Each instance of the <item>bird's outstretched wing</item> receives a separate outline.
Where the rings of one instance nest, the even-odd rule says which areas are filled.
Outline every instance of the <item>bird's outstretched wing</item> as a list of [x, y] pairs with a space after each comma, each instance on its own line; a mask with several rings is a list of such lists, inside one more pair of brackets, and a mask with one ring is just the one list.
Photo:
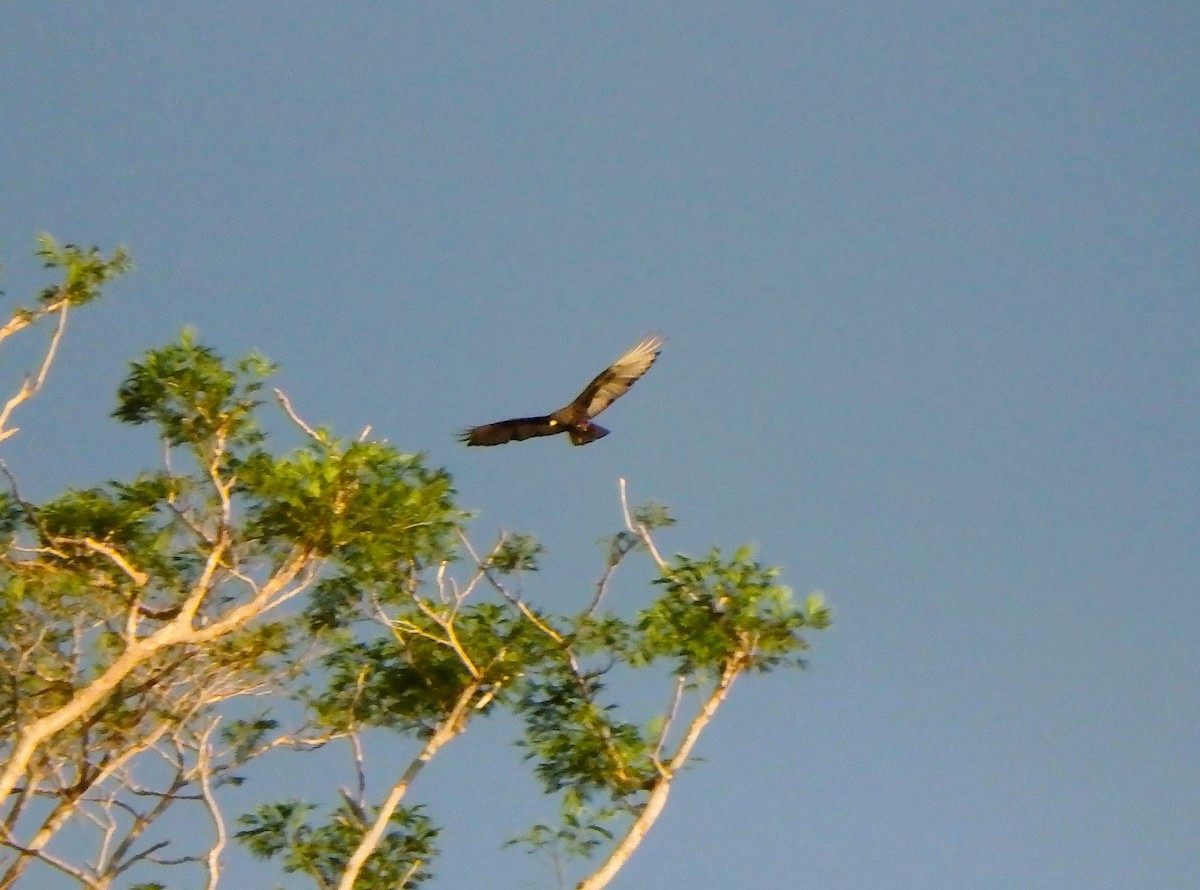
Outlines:
[[581, 411], [586, 418], [594, 418], [629, 389], [651, 366], [659, 355], [665, 340], [660, 335], [653, 335], [645, 338], [620, 357], [608, 368], [592, 380], [568, 408], [574, 412]]
[[490, 446], [502, 444], [512, 441], [519, 441], [534, 437], [554, 435], [563, 431], [563, 427], [548, 416], [516, 418], [478, 426], [465, 430], [459, 436], [459, 440], [470, 446]]
[[661, 336], [653, 335], [643, 339], [598, 376], [568, 405], [549, 415], [511, 419], [469, 428], [459, 435], [459, 440], [470, 446], [490, 446], [537, 437], [567, 432], [575, 446], [588, 444], [608, 434], [608, 430], [590, 421], [627, 391], [650, 367], [656, 359], [665, 341]]

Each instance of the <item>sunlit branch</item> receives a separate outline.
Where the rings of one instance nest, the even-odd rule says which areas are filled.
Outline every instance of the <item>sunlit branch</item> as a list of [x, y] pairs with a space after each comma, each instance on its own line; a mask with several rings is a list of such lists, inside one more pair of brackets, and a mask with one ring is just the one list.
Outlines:
[[220, 856], [227, 842], [227, 835], [224, 820], [212, 790], [211, 779], [212, 774], [210, 738], [220, 719], [219, 717], [212, 720], [201, 735], [197, 749], [197, 761], [196, 766], [202, 795], [207, 809], [214, 824], [216, 839], [207, 852], [205, 858], [208, 875], [206, 890], [216, 890], [220, 873]]
[[743, 659], [735, 656], [727, 662], [716, 685], [690, 723], [669, 763], [660, 767], [660, 776], [652, 785], [644, 808], [601, 866], [577, 885], [577, 890], [599, 890], [607, 885], [640, 844], [661, 813], [669, 796], [672, 779], [687, 762], [698, 738], [728, 694], [731, 685], [744, 667]]
[[[136, 755], [152, 747], [169, 727], [164, 723], [154, 729], [147, 738], [122, 750], [109, 759], [87, 780], [86, 784], [77, 786], [68, 797], [63, 798], [53, 812], [47, 815], [38, 831], [24, 846], [28, 850], [39, 851], [48, 843], [62, 826], [74, 815], [83, 795], [93, 788], [99, 788], [112, 779], [116, 778], [124, 765]], [[7, 890], [24, 867], [19, 859], [0, 879], [0, 890]], [[15, 847], [10, 833], [6, 830], [7, 841]]]
[[411, 865], [401, 877], [397, 886], [397, 890], [402, 890], [408, 883], [408, 882], [425, 863], [424, 859], [415, 859]]
[[13, 748], [0, 776], [0, 800], [5, 799], [25, 772], [36, 750], [44, 741], [87, 714], [102, 701], [137, 667], [162, 648], [181, 643], [203, 643], [234, 630], [311, 586], [317, 576], [320, 562], [306, 552], [296, 551], [272, 577], [253, 600], [233, 608], [207, 626], [196, 628], [193, 623], [196, 610], [208, 590], [227, 543], [221, 541], [213, 548], [194, 590], [185, 602], [179, 616], [148, 636], [132, 642], [104, 670], [65, 705], [26, 726]]
[[[278, 388], [273, 388], [273, 392], [284, 411], [291, 420], [310, 437], [316, 441], [323, 442], [323, 437], [300, 417], [294, 410], [288, 397]], [[369, 425], [361, 435], [359, 441], [363, 441], [370, 429]]]
[[128, 560], [112, 547], [90, 537], [84, 537], [80, 542], [86, 547], [109, 558], [119, 568], [139, 587], [145, 586], [149, 581], [149, 575], [135, 568]]
[[635, 523], [628, 502], [626, 480], [622, 477], [619, 481], [621, 503], [626, 525], [629, 531], [639, 536], [646, 546], [648, 550], [660, 569], [666, 570], [667, 564], [658, 551], [646, 527], [639, 523]]
[[349, 859], [336, 890], [352, 890], [360, 872], [369, 856], [376, 849], [386, 830], [388, 823], [414, 779], [439, 749], [465, 729], [467, 711], [480, 687], [479, 681], [473, 681], [465, 686], [449, 712], [426, 742], [422, 749], [393, 786], [370, 827]]
[[494, 576], [491, 572], [486, 561], [482, 560], [473, 548], [469, 540], [460, 529], [458, 533], [462, 543], [483, 576], [500, 595], [521, 611], [525, 618], [546, 635], [559, 644], [564, 644], [566, 638], [539, 618], [522, 599], [511, 594]]
[[677, 677], [670, 707], [659, 734], [652, 756], [654, 762], [658, 767], [661, 763], [661, 754], [671, 729], [677, 717], [687, 683], [687, 678], [681, 675]]
[[[10, 416], [17, 407], [40, 391], [44, 383], [58, 348], [65, 326], [69, 305], [68, 300], [64, 299], [54, 305], [58, 315], [54, 332], [40, 368], [35, 377], [25, 379], [17, 393], [11, 397], [0, 411], [0, 442], [19, 432], [18, 428], [6, 429]], [[12, 321], [0, 333], [0, 342], [14, 331], [9, 330]]]

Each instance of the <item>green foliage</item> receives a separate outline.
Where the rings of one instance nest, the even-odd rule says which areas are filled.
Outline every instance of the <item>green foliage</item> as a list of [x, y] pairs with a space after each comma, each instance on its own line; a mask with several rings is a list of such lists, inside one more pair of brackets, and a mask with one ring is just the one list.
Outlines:
[[493, 551], [489, 558], [489, 566], [502, 575], [528, 571], [536, 571], [538, 567], [538, 558], [544, 548], [532, 535], [522, 534], [507, 534]]
[[239, 761], [244, 761], [259, 747], [270, 733], [279, 727], [279, 721], [261, 715], [253, 718], [237, 719], [224, 722], [221, 733], [222, 741], [231, 746], [234, 752], [234, 758]]
[[[159, 596], [180, 595], [197, 573], [203, 558], [198, 551], [177, 545], [178, 519], [165, 505], [173, 493], [186, 487], [159, 474], [147, 474], [128, 484], [111, 483], [105, 487], [68, 491], [40, 506], [23, 505], [22, 525], [46, 546], [41, 559], [9, 562], [9, 568], [29, 581], [39, 583], [24, 590], [43, 605], [56, 598], [79, 596], [85, 613], [100, 616], [130, 601], [136, 586], [128, 568], [152, 574]], [[122, 554], [126, 567], [101, 551], [100, 547]]]
[[[535, 824], [517, 841], [551, 856], [592, 857], [611, 844], [687, 760], [690, 748], [672, 749], [698, 713], [710, 715], [737, 673], [802, 666], [807, 633], [829, 626], [829, 612], [818, 594], [796, 607], [774, 568], [758, 563], [749, 549], [672, 558], [655, 581], [656, 598], [631, 615], [599, 609], [609, 578], [628, 555], [650, 550], [648, 535], [675, 523], [664, 506], [650, 502], [632, 509], [628, 527], [603, 540], [603, 573], [593, 600], [549, 609], [526, 601], [512, 579], [537, 570], [543, 547], [531, 534], [506, 534], [478, 563], [458, 542], [463, 521], [449, 474], [381, 442], [343, 440], [299, 422], [304, 444], [284, 452], [264, 431], [261, 392], [274, 367], [254, 354], [232, 365], [186, 330], [177, 342], [146, 352], [119, 387], [115, 418], [153, 426], [167, 446], [165, 468], [32, 503], [0, 492], [0, 665], [0, 764], [11, 755], [19, 732], [79, 701], [102, 679], [103, 695], [40, 745], [2, 817], [12, 832], [38, 823], [37, 810], [71, 813], [77, 836], [100, 824], [117, 825], [97, 843], [117, 858], [79, 866], [105, 887], [140, 857], [138, 836], [170, 806], [207, 805], [214, 789], [254, 780], [253, 759], [284, 746], [300, 753], [348, 737], [367, 731], [399, 734], [424, 746], [406, 770], [386, 766], [408, 786], [423, 763], [476, 718], [503, 708], [523, 721], [522, 749], [545, 793], [558, 799], [558, 820]], [[324, 813], [305, 800], [266, 801], [240, 817], [237, 837], [249, 851], [325, 888], [335, 886], [375, 820], [387, 829], [353, 886], [361, 890], [417, 886], [429, 878], [439, 830], [421, 806], [373, 809], [359, 793]], [[15, 330], [63, 304], [82, 305], [129, 264], [120, 250], [110, 258], [46, 239], [39, 254], [63, 279], [40, 296], [41, 310], [18, 310]], [[648, 681], [668, 681], [661, 710], [632, 714], [618, 688], [637, 672]], [[0, 843], [22, 869], [32, 855], [14, 836]], [[172, 857], [174, 846], [161, 860], [202, 863], [204, 856]], [[144, 777], [169, 773], [159, 786]], [[72, 812], [87, 800], [89, 816]]]
[[138, 424], [154, 422], [161, 428], [164, 439], [172, 445], [188, 444], [207, 459], [215, 446], [222, 450], [232, 445], [253, 444], [262, 439], [254, 421], [254, 412], [261, 402], [255, 396], [275, 368], [258, 355], [252, 355], [239, 362], [234, 369], [226, 368], [223, 360], [214, 350], [197, 344], [191, 331], [185, 329], [178, 343], [148, 352], [142, 362], [132, 363], [131, 372], [118, 391], [118, 406], [112, 415], [125, 423]]
[[329, 676], [327, 692], [314, 701], [319, 716], [336, 728], [349, 728], [356, 725], [393, 727], [405, 731], [430, 732], [437, 719], [448, 712], [471, 678], [454, 650], [415, 633], [399, 644], [386, 638], [340, 647], [324, 659], [324, 666]]
[[[261, 805], [237, 820], [244, 828], [236, 834], [254, 856], [266, 859], [281, 857], [285, 872], [308, 874], [322, 887], [332, 887], [337, 883], [349, 858], [374, 814], [359, 811], [347, 801], [339, 805], [323, 824], [313, 825], [309, 818], [316, 807], [294, 799], [278, 803]], [[432, 876], [428, 865], [437, 854], [435, 843], [438, 832], [419, 807], [397, 809], [388, 820], [389, 827], [379, 845], [369, 858], [355, 885], [356, 890], [396, 890], [418, 886]]]
[[103, 285], [128, 271], [132, 263], [123, 248], [117, 248], [109, 258], [105, 259], [97, 247], [83, 249], [71, 244], [59, 245], [49, 234], [41, 234], [38, 239], [37, 255], [42, 258], [44, 267], [63, 270], [61, 283], [47, 288], [39, 295], [39, 302], [44, 307], [49, 307], [65, 298], [70, 306], [79, 306], [92, 301], [99, 296]]
[[0, 536], [8, 537], [15, 533], [23, 524], [26, 515], [23, 507], [14, 495], [8, 492], [0, 492]]
[[614, 839], [613, 833], [604, 825], [620, 817], [620, 812], [613, 808], [592, 809], [571, 790], [563, 795], [558, 824], [537, 823], [526, 833], [509, 841], [506, 846], [522, 845], [529, 848], [529, 852], [538, 852], [549, 855], [556, 862], [564, 857], [582, 859], [587, 859], [603, 846]]
[[571, 638], [575, 651], [581, 655], [609, 654], [625, 660], [630, 660], [630, 653], [634, 650], [638, 632], [632, 623], [612, 614], [584, 614], [575, 620]]
[[397, 565], [421, 564], [443, 558], [450, 535], [461, 515], [453, 508], [451, 478], [443, 471], [426, 469], [418, 456], [401, 454], [382, 442], [314, 441], [286, 457], [278, 458], [259, 448], [235, 464], [239, 493], [249, 498], [246, 531], [258, 539], [287, 541], [304, 550], [323, 556], [331, 556], [362, 580], [394, 574]]
[[527, 726], [523, 745], [547, 793], [570, 787], [583, 800], [599, 790], [616, 797], [641, 790], [656, 772], [650, 758], [652, 743], [638, 726], [617, 718], [615, 706], [597, 704], [603, 685], [600, 673], [576, 671], [566, 660], [544, 667], [537, 677], [525, 680], [519, 707]]
[[647, 531], [652, 531], [674, 525], [677, 521], [670, 515], [668, 506], [654, 502], [646, 502], [634, 508], [633, 513], [633, 523]]
[[47, 540], [91, 538], [122, 546], [135, 545], [145, 534], [151, 511], [141, 505], [124, 500], [119, 494], [97, 488], [79, 491], [69, 490], [62, 496], [45, 504], [34, 513], [39, 530]]
[[455, 612], [453, 639], [439, 620], [448, 621], [449, 609], [438, 617], [413, 606], [393, 620], [393, 634], [365, 641], [355, 637], [340, 637], [324, 659], [324, 691], [311, 700], [319, 719], [335, 728], [347, 729], [355, 725], [385, 727], [426, 738], [472, 682], [477, 682], [464, 659], [464, 653], [486, 687], [500, 695], [514, 675], [527, 668], [545, 646], [541, 638], [515, 611], [494, 603], [480, 603]]
[[665, 587], [664, 595], [640, 615], [637, 626], [643, 637], [638, 659], [648, 663], [661, 658], [672, 659], [681, 675], [720, 673], [734, 659], [740, 659], [746, 668], [761, 671], [789, 661], [798, 666], [803, 664], [798, 655], [809, 647], [799, 632], [806, 628], [820, 629], [828, 624], [828, 615], [823, 610], [807, 615], [793, 607], [789, 588], [773, 583], [779, 571], [752, 560], [753, 550], [744, 546], [727, 559], [715, 547], [705, 558], [695, 559], [679, 555], [655, 583]]

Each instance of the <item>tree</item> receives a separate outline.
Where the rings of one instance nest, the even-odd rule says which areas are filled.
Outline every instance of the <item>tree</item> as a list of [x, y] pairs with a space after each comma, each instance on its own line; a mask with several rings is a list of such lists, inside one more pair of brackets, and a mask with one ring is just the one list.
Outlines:
[[[413, 802], [412, 789], [423, 767], [452, 740], [495, 709], [512, 711], [525, 727], [519, 745], [558, 814], [514, 841], [553, 858], [564, 885], [568, 859], [587, 890], [604, 887], [627, 860], [659, 815], [696, 742], [740, 675], [802, 665], [806, 631], [827, 627], [829, 615], [817, 595], [800, 607], [749, 550], [664, 559], [651, 534], [673, 521], [661, 505], [630, 506], [621, 482], [624, 527], [605, 542], [606, 563], [589, 602], [574, 612], [553, 613], [522, 595], [520, 579], [536, 569], [541, 547], [530, 535], [503, 534], [483, 553], [471, 544], [447, 473], [364, 434], [347, 440], [303, 420], [279, 390], [275, 398], [303, 441], [290, 451], [277, 448], [262, 424], [264, 386], [273, 366], [255, 355], [231, 365], [185, 330], [179, 341], [145, 353], [118, 388], [116, 419], [154, 428], [162, 448], [161, 468], [36, 504], [22, 497], [15, 474], [3, 465], [10, 489], [0, 497], [0, 650], [6, 687], [0, 692], [0, 889], [53, 870], [88, 888], [176, 886], [179, 880], [238, 886], [222, 867], [230, 840], [325, 889], [418, 887], [435, 873], [440, 802]], [[0, 412], [0, 441], [14, 434], [12, 413], [42, 388], [57, 351], [68, 311], [94, 300], [128, 261], [43, 238], [39, 253], [60, 280], [0, 330], [0, 340], [47, 320], [55, 324], [43, 361]], [[254, 781], [255, 766], [276, 750], [315, 753], [336, 739], [351, 753], [359, 779], [355, 788], [330, 789], [322, 800], [268, 799], [236, 817], [226, 812], [227, 790]], [[635, 553], [652, 559], [657, 595], [635, 615], [621, 616], [604, 604], [612, 574]], [[363, 733], [388, 733], [409, 741], [414, 752], [380, 800], [367, 793]], [[613, 695], [613, 667], [665, 679], [664, 709], [651, 719], [631, 719]], [[206, 815], [183, 838], [160, 831], [173, 814], [192, 808]]]

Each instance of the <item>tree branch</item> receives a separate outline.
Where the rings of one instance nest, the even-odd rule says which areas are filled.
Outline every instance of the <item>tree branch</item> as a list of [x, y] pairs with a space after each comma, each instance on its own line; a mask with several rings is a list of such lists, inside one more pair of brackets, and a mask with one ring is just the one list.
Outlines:
[[205, 858], [208, 874], [206, 890], [216, 890], [220, 874], [220, 856], [227, 842], [227, 835], [224, 821], [211, 787], [211, 751], [209, 740], [212, 733], [220, 721], [220, 717], [216, 717], [206, 728], [200, 738], [198, 747], [196, 768], [198, 772], [202, 796], [214, 825], [217, 837], [215, 841], [208, 851]]
[[[109, 695], [137, 667], [161, 649], [181, 643], [204, 643], [236, 629], [295, 595], [312, 583], [316, 575], [316, 566], [309, 554], [298, 552], [275, 573], [254, 599], [230, 610], [221, 619], [199, 629], [192, 626], [195, 611], [206, 592], [219, 561], [219, 554], [226, 545], [222, 542], [215, 547], [193, 592], [185, 603], [180, 615], [150, 635], [133, 641], [100, 674], [63, 706], [26, 726], [0, 776], [0, 800], [6, 799], [28, 767], [39, 746], [66, 727], [80, 720]], [[294, 588], [286, 589], [307, 566], [309, 572]]]
[[[64, 330], [69, 307], [68, 301], [64, 298], [54, 305], [54, 310], [48, 309], [44, 312], [58, 311], [58, 320], [47, 351], [36, 377], [25, 379], [17, 393], [11, 397], [0, 411], [0, 442], [19, 432], [19, 428], [5, 429], [7, 423], [12, 413], [17, 407], [40, 391], [44, 383], [55, 355]], [[0, 331], [0, 341], [26, 324], [11, 330], [13, 320]]]
[[654, 782], [644, 808], [621, 840], [614, 848], [603, 865], [577, 885], [577, 890], [599, 890], [608, 884], [640, 844], [661, 813], [668, 799], [671, 782], [675, 775], [686, 763], [697, 740], [727, 695], [732, 684], [743, 668], [741, 660], [734, 658], [727, 663], [715, 687], [691, 722], [670, 763], [662, 767], [660, 778]]
[[554, 641], [560, 644], [565, 644], [565, 637], [540, 619], [528, 606], [523, 600], [509, 592], [492, 574], [486, 562], [481, 559], [475, 551], [466, 535], [459, 529], [458, 534], [461, 541], [482, 575], [500, 595], [521, 611], [525, 618]]
[[448, 714], [389, 792], [374, 821], [351, 856], [337, 886], [337, 890], [352, 890], [365, 862], [378, 845], [386, 830], [388, 822], [403, 798], [412, 782], [437, 751], [465, 729], [467, 713], [472, 700], [480, 687], [480, 681], [474, 680], [465, 686]]
[[626, 481], [623, 477], [619, 481], [621, 503], [626, 526], [629, 531], [639, 536], [646, 546], [648, 550], [660, 569], [666, 571], [667, 564], [658, 551], [646, 527], [641, 524], [635, 524], [628, 504]]
[[[285, 412], [292, 421], [310, 437], [316, 441], [323, 442], [323, 438], [295, 412], [288, 398], [280, 388], [273, 388], [273, 391], [278, 401]], [[364, 431], [359, 441], [363, 440], [369, 431], [369, 425]]]

